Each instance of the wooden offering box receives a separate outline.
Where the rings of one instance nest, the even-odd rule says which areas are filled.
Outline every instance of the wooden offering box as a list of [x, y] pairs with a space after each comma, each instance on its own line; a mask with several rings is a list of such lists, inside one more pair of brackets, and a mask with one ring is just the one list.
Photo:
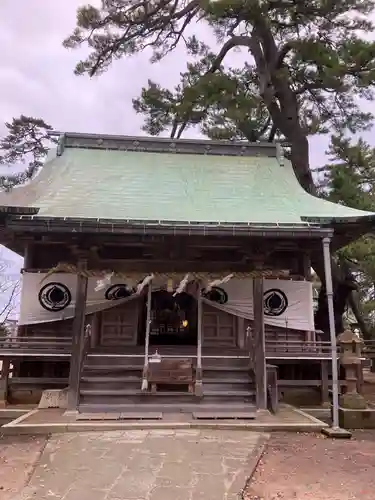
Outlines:
[[194, 377], [192, 360], [188, 359], [162, 359], [158, 362], [149, 362], [148, 380], [151, 385], [151, 391], [156, 393], [159, 385], [183, 385], [188, 386], [189, 393], [193, 393], [193, 387]]

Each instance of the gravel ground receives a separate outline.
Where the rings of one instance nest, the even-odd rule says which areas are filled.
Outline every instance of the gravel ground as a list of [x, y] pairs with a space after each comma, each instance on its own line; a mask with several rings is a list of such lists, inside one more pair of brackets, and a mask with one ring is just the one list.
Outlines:
[[0, 500], [13, 500], [16, 494], [20, 492], [28, 480], [39, 457], [46, 443], [46, 439], [40, 436], [36, 437], [30, 436], [2, 436], [0, 433]]
[[357, 500], [375, 500], [375, 431], [359, 431], [354, 433], [351, 440], [332, 440], [321, 435], [305, 434], [284, 434], [278, 433], [272, 434], [268, 447], [260, 462], [255, 474], [247, 490], [245, 500]]

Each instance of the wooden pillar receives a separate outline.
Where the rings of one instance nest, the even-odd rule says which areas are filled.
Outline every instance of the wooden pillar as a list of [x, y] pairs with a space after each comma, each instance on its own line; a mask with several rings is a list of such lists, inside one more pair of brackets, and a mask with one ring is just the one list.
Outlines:
[[0, 373], [1, 373], [0, 378], [0, 408], [6, 406], [8, 394], [9, 375], [10, 373], [10, 361], [9, 359], [5, 359], [3, 360], [2, 361], [2, 365]]
[[323, 361], [323, 359], [320, 363], [321, 381], [321, 403], [322, 405], [326, 405], [330, 403], [329, 398], [329, 375], [328, 370], [330, 361]]
[[[67, 409], [70, 411], [77, 411], [79, 400], [79, 388], [81, 364], [81, 356], [84, 340], [84, 330], [87, 290], [88, 278], [79, 272], [77, 276], [77, 285], [75, 311], [72, 330], [72, 350], [70, 360], [69, 385], [68, 394], [68, 405]], [[81, 262], [77, 270], [82, 271], [86, 266]]]
[[305, 253], [301, 256], [301, 273], [304, 278], [308, 281], [311, 281], [312, 278], [311, 273], [311, 260], [310, 255], [309, 255]]
[[243, 317], [237, 317], [237, 346], [242, 349], [244, 349], [246, 344], [246, 340], [245, 335], [246, 337], [245, 330], [245, 321]]
[[257, 408], [261, 410], [267, 409], [267, 385], [266, 374], [265, 341], [264, 314], [263, 285], [263, 278], [254, 278], [253, 283], [253, 296], [254, 318], [253, 330], [254, 346], [255, 373], [256, 393], [256, 400]]
[[203, 307], [201, 291], [201, 286], [200, 282], [198, 287], [197, 308], [197, 363], [196, 368], [195, 391], [195, 396], [203, 396], [202, 371], [202, 313]]

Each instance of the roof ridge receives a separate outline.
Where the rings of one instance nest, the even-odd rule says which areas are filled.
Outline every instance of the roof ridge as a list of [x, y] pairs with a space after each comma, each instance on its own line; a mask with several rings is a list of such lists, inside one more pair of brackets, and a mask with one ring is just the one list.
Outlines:
[[277, 143], [259, 142], [252, 143], [245, 141], [223, 141], [203, 139], [179, 139], [155, 137], [143, 136], [135, 136], [65, 132], [54, 131], [49, 135], [59, 136], [59, 145], [58, 149], [60, 156], [66, 148], [91, 149], [112, 150], [146, 152], [152, 152], [186, 154], [231, 156], [244, 156], [279, 157], [281, 145]]

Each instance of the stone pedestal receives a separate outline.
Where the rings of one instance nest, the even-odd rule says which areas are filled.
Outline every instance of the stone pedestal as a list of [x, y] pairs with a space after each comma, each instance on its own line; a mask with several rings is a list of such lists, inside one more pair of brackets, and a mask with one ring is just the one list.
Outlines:
[[339, 403], [342, 408], [357, 410], [367, 409], [367, 404], [365, 398], [358, 392], [357, 388], [361, 386], [360, 381], [361, 376], [362, 362], [361, 358], [362, 354], [362, 342], [358, 335], [350, 330], [347, 330], [339, 335], [337, 340], [340, 347], [340, 363], [345, 370], [346, 390], [340, 397]]
[[339, 422], [340, 426], [346, 429], [375, 429], [375, 408], [369, 407], [363, 410], [357, 409], [339, 408]]
[[56, 389], [44, 390], [41, 397], [38, 407], [40, 409], [57, 408], [66, 409], [68, 401], [68, 389], [67, 388], [63, 389]]
[[339, 403], [340, 407], [349, 409], [358, 410], [366, 409], [367, 405], [366, 401], [363, 396], [357, 393], [349, 392], [347, 392], [342, 395], [341, 395], [339, 399]]

